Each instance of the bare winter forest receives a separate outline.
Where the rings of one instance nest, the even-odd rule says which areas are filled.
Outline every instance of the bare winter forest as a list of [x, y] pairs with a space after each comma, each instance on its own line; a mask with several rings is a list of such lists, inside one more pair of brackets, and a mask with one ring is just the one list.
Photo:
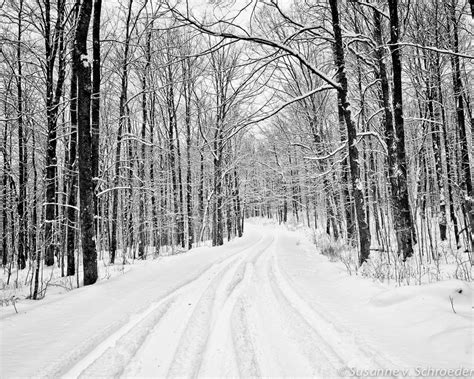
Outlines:
[[1, 193], [2, 265], [10, 275], [17, 269], [30, 271], [33, 298], [38, 298], [42, 268], [58, 264], [62, 275], [74, 275], [84, 261], [84, 285], [96, 282], [98, 257], [112, 263], [190, 248], [208, 240], [215, 246], [243, 233], [246, 217], [273, 217], [284, 223], [291, 218], [357, 249], [359, 265], [374, 256], [391, 266], [414, 256], [419, 265], [453, 258], [466, 274], [473, 259], [472, 113], [473, 80], [472, 9], [466, 1], [374, 1], [216, 2], [172, 3], [142, 0], [129, 1], [3, 0], [1, 5], [0, 100], [2, 189]]
[[[379, 341], [404, 362], [440, 363], [449, 368], [455, 363], [472, 364], [472, 341], [461, 344], [472, 332], [472, 281], [474, 217], [473, 160], [474, 5], [472, 0], [188, 0], [0, 0], [0, 152], [1, 304], [7, 315], [1, 316], [3, 376], [117, 376], [227, 376], [306, 375], [326, 377], [343, 364], [367, 362], [370, 367], [395, 367], [380, 355]], [[118, 345], [132, 339], [140, 353], [128, 346], [114, 361], [106, 357], [119, 351], [98, 344], [108, 335]], [[398, 287], [416, 284], [426, 288], [391, 296], [376, 291]], [[91, 285], [70, 295], [48, 304], [48, 296]], [[378, 312], [392, 313], [393, 327], [384, 329]], [[65, 319], [77, 323], [75, 335], [61, 331]], [[176, 341], [176, 350], [166, 350], [155, 341]], [[162, 325], [176, 325], [178, 343]], [[151, 367], [156, 351], [168, 362]], [[73, 351], [53, 344], [65, 336]], [[403, 353], [403, 343], [413, 346], [411, 358]], [[416, 303], [437, 297], [433, 307]], [[35, 340], [36, 324], [47, 325]], [[121, 320], [121, 312], [141, 315]], [[426, 325], [401, 334], [409, 325]], [[159, 337], [148, 339], [144, 340], [151, 330]], [[277, 346], [291, 346], [284, 355]], [[351, 332], [368, 342], [361, 345]], [[341, 321], [347, 311], [354, 319]], [[235, 355], [221, 355], [233, 347]], [[377, 328], [378, 340], [369, 336]], [[63, 337], [46, 342], [56, 333]], [[264, 313], [273, 315], [266, 324]]]

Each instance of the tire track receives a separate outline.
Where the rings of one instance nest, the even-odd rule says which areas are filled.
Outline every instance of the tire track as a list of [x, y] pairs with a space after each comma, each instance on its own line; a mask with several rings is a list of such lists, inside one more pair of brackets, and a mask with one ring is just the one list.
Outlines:
[[[245, 251], [262, 241], [264, 237], [260, 235], [256, 242], [254, 241], [250, 244], [238, 250], [230, 256], [214, 263], [194, 278], [181, 285], [143, 311], [131, 316], [129, 320], [114, 332], [110, 334], [107, 338], [85, 355], [68, 370], [63, 376], [76, 378], [82, 375], [95, 376], [101, 376], [100, 374], [96, 375], [94, 371], [107, 372], [114, 372], [119, 374], [123, 371], [145, 341], [150, 332], [169, 310], [183, 292], [191, 289], [201, 281], [205, 281], [210, 277], [218, 275], [221, 270], [240, 258]], [[129, 347], [131, 342], [135, 337], [139, 343]]]
[[274, 292], [279, 294], [280, 298], [288, 304], [312, 330], [316, 332], [327, 347], [333, 351], [335, 355], [339, 357], [342, 363], [335, 368], [340, 369], [344, 366], [359, 366], [380, 368], [395, 367], [394, 364], [384, 357], [378, 352], [369, 352], [359, 343], [354, 338], [348, 331], [344, 331], [340, 326], [336, 326], [317, 310], [311, 307], [300, 297], [283, 276], [274, 257], [272, 257], [269, 263], [268, 270]]
[[[268, 243], [263, 236], [256, 245], [244, 250], [235, 261], [233, 261], [228, 265], [216, 276], [203, 293], [191, 316], [189, 317], [186, 328], [182, 335], [168, 373], [168, 377], [185, 376], [196, 377], [199, 373], [202, 365], [206, 360], [205, 355], [209, 353], [209, 348], [215, 352], [216, 347], [208, 346], [208, 343], [220, 344], [214, 340], [223, 337], [216, 334], [221, 332], [225, 334], [225, 327], [227, 320], [223, 309], [227, 309], [229, 315], [233, 309], [232, 304], [235, 300], [236, 296], [234, 294], [237, 289], [242, 289], [239, 285], [245, 276], [239, 274], [240, 265], [248, 259], [249, 249], [251, 254], [253, 249], [258, 249], [256, 255], [262, 252], [273, 242], [272, 238]], [[220, 331], [217, 332], [213, 329], [219, 324]], [[208, 370], [208, 364], [203, 370]], [[258, 248], [259, 245], [263, 245], [263, 248]]]

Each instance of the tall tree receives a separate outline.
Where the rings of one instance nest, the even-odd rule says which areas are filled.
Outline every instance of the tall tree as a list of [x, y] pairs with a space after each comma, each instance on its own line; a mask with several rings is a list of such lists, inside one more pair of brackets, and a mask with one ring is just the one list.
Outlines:
[[339, 16], [337, 0], [330, 0], [331, 13], [334, 36], [335, 62], [340, 89], [338, 91], [338, 107], [345, 121], [347, 132], [347, 142], [349, 153], [349, 162], [351, 182], [351, 191], [354, 199], [355, 211], [359, 235], [359, 263], [362, 264], [369, 258], [370, 250], [370, 233], [368, 223], [366, 218], [363, 194], [363, 185], [361, 179], [360, 173], [359, 152], [356, 143], [357, 131], [351, 115], [350, 105], [347, 98], [348, 85], [345, 70], [345, 62], [341, 28]]
[[73, 62], [77, 76], [78, 142], [78, 160], [79, 182], [80, 214], [80, 225], [83, 259], [84, 285], [89, 285], [95, 283], [98, 277], [97, 264], [97, 254], [95, 242], [94, 217], [94, 189], [92, 173], [92, 149], [91, 120], [90, 116], [91, 106], [91, 69], [87, 53], [87, 38], [92, 10], [92, 0], [83, 0], [79, 13], [75, 34], [75, 42], [73, 56]]
[[[46, 246], [45, 259], [46, 265], [50, 266], [54, 264], [55, 246], [55, 242], [53, 236], [53, 224], [55, 223], [57, 206], [56, 197], [57, 173], [57, 126], [59, 107], [62, 95], [65, 76], [66, 61], [64, 37], [64, 30], [65, 0], [58, 0], [56, 21], [52, 31], [52, 9], [50, 0], [44, 0], [41, 6], [43, 17], [43, 34], [45, 46], [46, 92], [47, 140], [45, 176], [46, 190], [45, 219], [44, 237]], [[54, 78], [57, 57], [58, 59], [58, 76], [55, 87]]]
[[[466, 128], [464, 93], [464, 88], [461, 76], [460, 58], [458, 57], [459, 48], [458, 23], [456, 13], [457, 0], [451, 0], [450, 4], [447, 4], [449, 14], [448, 19], [448, 32], [450, 35], [451, 45], [454, 52], [451, 56], [453, 90], [456, 109], [457, 131], [459, 135], [460, 145], [460, 165], [461, 169], [460, 180], [460, 185], [463, 195], [463, 210], [467, 220], [466, 231], [468, 243], [472, 249], [474, 246], [473, 242], [474, 224], [474, 196], [471, 172], [471, 168], [468, 139]], [[471, 254], [471, 259], [474, 265], [474, 254]]]
[[116, 144], [114, 176], [114, 194], [112, 208], [112, 229], [110, 253], [110, 262], [114, 263], [116, 255], [117, 245], [117, 225], [118, 207], [120, 192], [118, 188], [120, 181], [120, 176], [122, 136], [125, 127], [128, 84], [129, 48], [130, 48], [130, 26], [132, 11], [133, 0], [129, 0], [126, 20], [125, 39], [124, 50], [121, 68], [121, 88], [119, 104], [119, 125]]
[[394, 222], [399, 254], [405, 259], [412, 256], [413, 252], [413, 244], [415, 240], [415, 236], [410, 207], [408, 191], [407, 165], [405, 147], [405, 136], [403, 110], [402, 66], [401, 57], [401, 49], [399, 43], [399, 35], [400, 33], [398, 15], [398, 0], [389, 0], [390, 28], [390, 49], [392, 61], [393, 78], [392, 93], [392, 97], [394, 117], [394, 129], [396, 138], [393, 142], [395, 146], [388, 147], [396, 151], [396, 170], [391, 174], [396, 176], [396, 180], [391, 179], [392, 185], [392, 191], [394, 191]]
[[16, 50], [17, 56], [17, 74], [16, 78], [17, 90], [17, 100], [18, 104], [17, 109], [18, 134], [19, 154], [19, 185], [18, 208], [19, 225], [18, 248], [18, 267], [23, 270], [26, 266], [26, 260], [28, 256], [28, 223], [27, 200], [27, 157], [26, 144], [27, 140], [24, 128], [23, 107], [22, 55], [21, 54], [22, 36], [23, 0], [20, 0], [18, 8], [18, 23], [17, 46]]
[[[101, 17], [102, 0], [94, 0], [93, 9], [93, 24], [92, 28], [93, 48], [92, 81], [91, 117], [91, 124], [92, 142], [91, 151], [92, 174], [95, 185], [94, 184], [95, 190], [98, 186], [99, 166], [99, 145], [100, 123], [100, 95], [101, 73], [101, 47], [100, 39]], [[98, 200], [97, 196], [94, 196], [94, 215], [97, 225], [98, 213]]]
[[[192, 137], [191, 122], [191, 114], [192, 110], [191, 108], [193, 88], [191, 66], [192, 68], [190, 56], [184, 58], [182, 65], [183, 75], [183, 92], [185, 100], [185, 115], [186, 137], [186, 199], [187, 221], [188, 230], [187, 233], [188, 237], [187, 244], [188, 249], [191, 249], [194, 242], [193, 208], [192, 197], [192, 173], [191, 150], [191, 141]], [[185, 54], [189, 54], [186, 51]]]
[[[77, 75], [74, 63], [71, 68], [70, 93], [70, 133], [66, 159], [66, 178], [67, 194], [66, 235], [66, 245], [67, 267], [66, 273], [69, 277], [75, 274], [75, 257], [74, 253], [77, 245], [76, 241], [77, 209], [77, 188], [78, 184], [77, 163]], [[73, 21], [77, 22], [80, 4], [80, 0], [76, 0], [73, 12]], [[72, 42], [72, 53], [74, 53], [74, 40]]]

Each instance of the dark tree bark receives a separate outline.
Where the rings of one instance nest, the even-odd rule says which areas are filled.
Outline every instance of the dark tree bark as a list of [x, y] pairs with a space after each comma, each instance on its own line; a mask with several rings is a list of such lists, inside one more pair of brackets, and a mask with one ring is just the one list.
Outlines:
[[392, 59], [393, 77], [393, 83], [392, 96], [394, 115], [394, 130], [396, 138], [393, 143], [389, 155], [393, 154], [396, 150], [396, 163], [395, 170], [392, 174], [395, 178], [391, 178], [394, 204], [394, 223], [398, 248], [398, 254], [402, 256], [404, 260], [413, 255], [413, 245], [415, 242], [415, 234], [409, 202], [407, 175], [407, 166], [405, 148], [405, 137], [403, 113], [402, 74], [402, 66], [400, 48], [398, 44], [399, 36], [398, 5], [398, 0], [389, 0], [390, 26], [390, 50]]
[[159, 201], [156, 195], [157, 191], [155, 181], [155, 166], [154, 162], [155, 150], [154, 144], [155, 124], [155, 117], [156, 95], [154, 92], [151, 99], [150, 126], [150, 143], [151, 145], [150, 149], [151, 157], [149, 169], [150, 177], [150, 182], [153, 186], [153, 190], [151, 196], [152, 215], [153, 225], [153, 242], [155, 251], [155, 255], [159, 253], [160, 245], [159, 220], [159, 212], [158, 207]]
[[443, 242], [447, 239], [447, 225], [446, 202], [446, 197], [442, 164], [441, 153], [441, 129], [438, 122], [442, 122], [439, 112], [439, 107], [437, 107], [435, 103], [436, 99], [436, 86], [434, 80], [431, 79], [432, 73], [430, 73], [430, 77], [427, 81], [427, 87], [426, 92], [428, 104], [428, 109], [429, 119], [432, 120], [431, 125], [432, 145], [434, 154], [436, 178], [439, 189], [439, 204], [440, 208], [439, 217], [439, 225], [440, 237]]
[[222, 185], [222, 145], [222, 141], [220, 117], [218, 117], [216, 132], [214, 138], [214, 146], [215, 156], [213, 161], [214, 163], [214, 189], [215, 205], [213, 215], [213, 246], [219, 246], [223, 245], [223, 213], [222, 206], [223, 202]]
[[[45, 259], [45, 263], [48, 267], [54, 264], [55, 245], [53, 238], [53, 223], [55, 222], [56, 212], [57, 159], [56, 155], [57, 137], [57, 120], [60, 102], [62, 95], [66, 64], [64, 46], [64, 24], [65, 0], [59, 0], [58, 4], [57, 19], [53, 33], [51, 30], [51, 7], [50, 0], [44, 0], [44, 34], [46, 57], [46, 104], [47, 126], [48, 135], [47, 139], [46, 162], [46, 179], [45, 177], [46, 189], [45, 224], [45, 242], [46, 248]], [[54, 85], [54, 74], [56, 58], [59, 51], [58, 68], [58, 77], [55, 89]]]
[[[92, 144], [91, 148], [92, 170], [92, 174], [95, 185], [95, 192], [97, 192], [98, 183], [97, 179], [99, 175], [99, 145], [100, 123], [100, 99], [101, 69], [100, 34], [102, 0], [94, 0], [93, 11], [93, 25], [92, 29], [93, 49], [92, 80], [91, 116], [91, 122]], [[98, 209], [98, 198], [94, 193], [94, 207], [95, 227], [97, 231], [98, 218], [99, 214]]]
[[[66, 168], [67, 194], [68, 198], [66, 236], [67, 242], [66, 247], [67, 265], [66, 276], [74, 276], [76, 271], [75, 264], [76, 235], [77, 219], [77, 188], [78, 184], [77, 163], [77, 75], [74, 63], [71, 68], [70, 97], [70, 134], [68, 150], [68, 154], [66, 157]], [[76, 0], [74, 12], [74, 20], [77, 20], [80, 4], [79, 0]], [[72, 51], [74, 51], [74, 42], [72, 45]]]
[[22, 270], [26, 267], [26, 260], [28, 256], [28, 223], [27, 200], [27, 162], [26, 137], [24, 129], [23, 116], [22, 60], [21, 53], [22, 36], [23, 0], [19, 0], [18, 19], [17, 52], [17, 76], [16, 80], [17, 88], [17, 112], [18, 132], [19, 154], [19, 189], [18, 204], [17, 208], [19, 220], [18, 251], [18, 268]]
[[[8, 131], [8, 123], [9, 122], [5, 121], [2, 150], [3, 156], [3, 164], [2, 187], [2, 249], [2, 266], [5, 267], [8, 262], [8, 238], [7, 240], [8, 232], [8, 177], [7, 151]], [[5, 109], [7, 106], [5, 101]]]
[[[32, 252], [33, 252], [32, 256], [35, 261], [34, 270], [34, 278], [33, 297], [32, 295], [33, 300], [36, 300], [38, 295], [39, 280], [41, 261], [42, 256], [41, 249], [37, 249], [37, 228], [38, 222], [37, 211], [38, 207], [37, 203], [37, 199], [35, 198], [32, 209], [32, 219], [33, 223], [32, 228]], [[38, 177], [36, 165], [36, 156], [34, 152], [36, 151], [36, 136], [33, 130], [32, 137], [32, 164], [34, 172], [33, 181], [33, 193], [37, 193], [38, 187]]]
[[199, 178], [197, 198], [198, 204], [199, 219], [201, 224], [201, 230], [199, 234], [199, 241], [200, 243], [203, 237], [203, 233], [205, 226], [205, 211], [204, 188], [204, 183], [205, 181], [204, 176], [205, 172], [204, 157], [204, 152], [205, 144], [200, 145], [201, 139], [200, 137], [203, 133], [202, 106], [195, 92], [194, 94], [196, 98], [197, 108], [196, 106], [198, 128], [199, 132], [197, 135], [197, 145], [201, 147], [199, 147]]
[[66, 167], [68, 179], [68, 196], [67, 219], [67, 275], [72, 277], [75, 273], [75, 258], [74, 254], [76, 246], [76, 236], [77, 214], [76, 208], [77, 206], [77, 188], [78, 184], [77, 173], [77, 76], [74, 67], [71, 74], [70, 116], [71, 124], [69, 146], [68, 150], [69, 155], [67, 161]]
[[[461, 148], [460, 155], [461, 162], [460, 163], [461, 173], [460, 177], [461, 181], [460, 185], [463, 197], [463, 210], [468, 221], [466, 228], [466, 235], [468, 243], [467, 249], [474, 247], [473, 241], [474, 223], [474, 196], [471, 173], [471, 167], [466, 126], [464, 97], [463, 99], [464, 88], [461, 76], [460, 60], [458, 55], [452, 53], [451, 58], [452, 76], [454, 97], [456, 108], [457, 131], [459, 136]], [[449, 10], [448, 32], [450, 36], [452, 48], [456, 54], [459, 50], [459, 42], [457, 21], [456, 14], [456, 1], [452, 0], [448, 6]], [[471, 254], [471, 259], [474, 264], [474, 254]]]
[[[148, 87], [147, 80], [149, 73], [151, 61], [151, 38], [153, 23], [152, 21], [149, 31], [147, 33], [145, 52], [146, 60], [144, 69], [141, 80], [142, 84], [142, 122], [141, 137], [142, 141], [141, 150], [141, 158], [139, 171], [142, 179], [141, 183], [139, 215], [139, 250], [138, 254], [140, 259], [146, 258], [145, 246], [146, 244], [146, 231], [145, 210], [146, 200], [147, 198], [145, 188], [145, 180], [144, 182], [145, 174], [146, 146], [145, 143], [149, 121], [148, 114], [148, 100], [147, 91]], [[152, 156], [151, 159], [153, 161]]]
[[[167, 77], [169, 85], [168, 84], [167, 93], [168, 128], [168, 146], [169, 150], [168, 152], [169, 168], [171, 172], [173, 197], [174, 217], [174, 221], [177, 225], [177, 239], [176, 244], [181, 246], [182, 242], [183, 231], [180, 228], [180, 205], [179, 198], [180, 200], [179, 185], [177, 171], [177, 165], [176, 160], [174, 131], [177, 130], [176, 123], [177, 125], [177, 119], [173, 86], [173, 77], [170, 63], [167, 68]], [[169, 54], [167, 58], [171, 58]], [[179, 139], [177, 135], [175, 139]]]
[[185, 103], [185, 114], [186, 136], [186, 200], [188, 235], [187, 248], [191, 249], [194, 242], [193, 210], [192, 197], [192, 177], [191, 154], [191, 104], [192, 94], [191, 69], [191, 62], [189, 56], [183, 60], [183, 73], [184, 79], [183, 87]]
[[[354, 216], [354, 205], [351, 199], [349, 178], [350, 174], [350, 170], [347, 157], [341, 161], [341, 180], [344, 215], [346, 223], [346, 233], [347, 241], [350, 245], [354, 244], [356, 236], [356, 228]], [[346, 128], [344, 114], [344, 108], [342, 102], [340, 90], [338, 93], [338, 118], [341, 137], [341, 141], [345, 143], [346, 135]]]
[[243, 219], [241, 208], [241, 201], [239, 191], [239, 182], [238, 178], [237, 169], [234, 169], [234, 192], [233, 196], [235, 200], [234, 211], [236, 216], [236, 220], [237, 232], [238, 237], [242, 237], [243, 233], [242, 221]]
[[448, 195], [449, 201], [449, 212], [451, 221], [453, 224], [456, 243], [457, 248], [460, 248], [459, 231], [457, 216], [455, 210], [453, 182], [449, 179], [454, 176], [452, 159], [449, 150], [449, 146], [447, 130], [447, 123], [445, 111], [444, 102], [442, 91], [441, 69], [439, 65], [437, 65], [437, 71], [436, 75], [437, 89], [436, 87], [437, 95], [437, 99], [440, 105], [441, 109], [442, 134], [445, 152], [446, 160], [446, 170], [448, 179], [447, 184]]
[[126, 28], [124, 53], [121, 70], [121, 88], [119, 104], [119, 125], [117, 134], [117, 138], [115, 156], [114, 179], [113, 183], [114, 189], [114, 194], [112, 206], [112, 229], [110, 253], [110, 263], [114, 264], [116, 256], [117, 244], [117, 228], [118, 204], [120, 192], [118, 188], [120, 183], [120, 167], [122, 136], [126, 115], [127, 94], [128, 86], [128, 59], [130, 40], [130, 24], [133, 0], [129, 0], [128, 10], [126, 22]]
[[[136, 259], [135, 238], [133, 217], [134, 215], [134, 148], [134, 142], [130, 137], [127, 143], [127, 167], [126, 171], [128, 178], [128, 197], [126, 200], [126, 213], [128, 216], [128, 225], [124, 222], [123, 235], [125, 241], [126, 251], [131, 248], [133, 259]], [[130, 108], [127, 103], [126, 108], [127, 132], [128, 136], [132, 136], [132, 126], [130, 116]], [[123, 262], [125, 262], [125, 253], [123, 256]]]
[[347, 130], [347, 140], [349, 155], [349, 162], [351, 182], [351, 191], [354, 199], [355, 211], [359, 235], [359, 264], [363, 264], [369, 257], [370, 251], [370, 233], [367, 220], [366, 219], [362, 183], [360, 177], [359, 152], [356, 143], [357, 132], [355, 124], [352, 120], [350, 106], [347, 97], [348, 86], [345, 71], [345, 63], [341, 28], [339, 22], [339, 14], [337, 4], [337, 0], [330, 0], [331, 13], [335, 44], [335, 63], [337, 70], [337, 78], [341, 88], [338, 91], [338, 104], [343, 114]]
[[177, 219], [177, 224], [178, 244], [184, 249], [186, 245], [185, 236], [184, 213], [184, 193], [183, 195], [184, 188], [182, 176], [182, 172], [181, 165], [182, 163], [180, 142], [178, 128], [177, 120], [177, 116], [175, 114], [175, 120], [174, 124], [176, 137], [176, 159], [175, 161], [177, 174], [179, 197], [179, 211]]
[[77, 78], [78, 140], [78, 156], [79, 188], [80, 208], [81, 238], [83, 257], [84, 285], [91, 285], [97, 281], [97, 255], [95, 241], [94, 214], [94, 189], [92, 173], [92, 146], [91, 123], [90, 113], [91, 111], [91, 95], [92, 91], [91, 80], [91, 69], [90, 64], [87, 58], [87, 38], [92, 10], [92, 0], [83, 0], [80, 10], [75, 33], [75, 42], [73, 56], [73, 63], [75, 67]]

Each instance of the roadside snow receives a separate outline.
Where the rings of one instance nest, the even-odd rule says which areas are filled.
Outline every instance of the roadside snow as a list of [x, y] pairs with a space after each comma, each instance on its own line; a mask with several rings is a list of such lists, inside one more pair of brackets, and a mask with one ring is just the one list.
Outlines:
[[[357, 276], [349, 276], [343, 264], [329, 261], [326, 257], [316, 253], [313, 246], [301, 233], [289, 232], [281, 235], [277, 253], [278, 262], [285, 277], [291, 285], [309, 305], [323, 315], [341, 332], [351, 331], [357, 345], [370, 355], [375, 351], [387, 352], [398, 359], [397, 368], [404, 367], [412, 369], [416, 367], [462, 368], [474, 368], [473, 350], [474, 340], [474, 328], [473, 289], [472, 283], [455, 280], [444, 281], [418, 286], [410, 286], [398, 287], [394, 284], [381, 283]], [[353, 364], [357, 367], [364, 368], [362, 364]], [[450, 296], [453, 301], [454, 313], [451, 305]]]

